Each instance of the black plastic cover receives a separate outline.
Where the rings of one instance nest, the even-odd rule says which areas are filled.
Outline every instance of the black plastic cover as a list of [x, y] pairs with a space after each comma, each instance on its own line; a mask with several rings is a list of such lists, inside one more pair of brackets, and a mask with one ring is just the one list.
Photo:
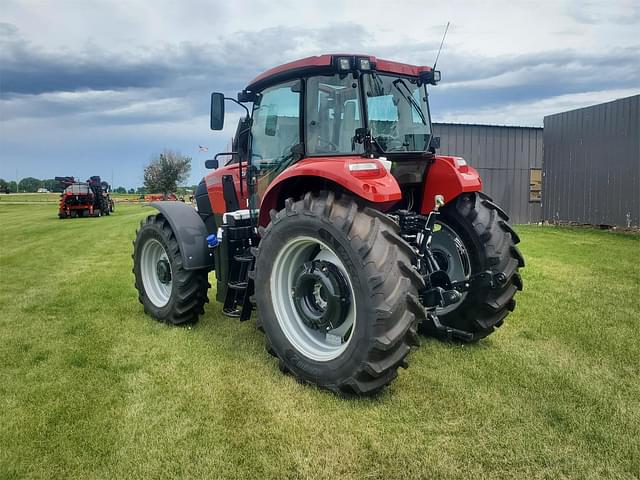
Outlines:
[[195, 192], [195, 199], [199, 215], [205, 224], [208, 233], [217, 233], [217, 227], [214, 215], [212, 209], [205, 181], [203, 178], [198, 185]]

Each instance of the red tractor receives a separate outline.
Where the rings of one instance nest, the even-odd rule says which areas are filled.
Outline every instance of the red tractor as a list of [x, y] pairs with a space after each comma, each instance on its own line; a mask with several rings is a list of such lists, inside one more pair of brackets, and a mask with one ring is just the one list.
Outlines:
[[[217, 284], [216, 296], [226, 314], [246, 321], [257, 308], [257, 327], [265, 333], [268, 352], [279, 359], [280, 368], [302, 381], [340, 393], [373, 394], [395, 379], [398, 367], [406, 367], [410, 348], [419, 344], [418, 332], [464, 342], [474, 342], [492, 333], [515, 307], [514, 294], [523, 287], [519, 270], [525, 263], [516, 245], [520, 239], [508, 223], [508, 215], [483, 192], [478, 172], [459, 157], [436, 155], [440, 138], [433, 137], [426, 86], [438, 84], [440, 71], [361, 55], [320, 55], [279, 66], [259, 75], [234, 99], [212, 93], [211, 129], [223, 129], [225, 101], [236, 103], [247, 112], [238, 122], [231, 152], [219, 153], [205, 165], [214, 170], [202, 180], [195, 194], [197, 210], [180, 202], [153, 202], [159, 212], [142, 222], [134, 244], [135, 284], [146, 313], [161, 321], [176, 325], [196, 321], [208, 299], [208, 273], [215, 269]], [[224, 166], [218, 165], [221, 157], [229, 158]]]
[[108, 183], [101, 180], [99, 176], [92, 176], [85, 182], [76, 181], [74, 177], [55, 177], [56, 180], [64, 189], [60, 197], [58, 213], [59, 218], [62, 219], [73, 217], [94, 216], [109, 215], [114, 211], [114, 202], [110, 196], [110, 187]]

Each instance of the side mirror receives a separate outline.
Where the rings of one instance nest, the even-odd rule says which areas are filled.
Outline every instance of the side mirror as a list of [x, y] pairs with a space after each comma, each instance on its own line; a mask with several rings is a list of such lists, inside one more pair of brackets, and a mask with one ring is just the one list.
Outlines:
[[276, 136], [276, 134], [278, 119], [277, 115], [268, 115], [266, 119], [265, 128], [265, 135], [270, 136]]
[[437, 136], [432, 136], [431, 140], [430, 141], [430, 147], [432, 147], [434, 149], [439, 149], [441, 145], [441, 137]]
[[441, 78], [441, 72], [437, 70], [431, 70], [427, 71], [421, 71], [419, 74], [419, 79], [422, 84], [436, 85], [440, 82]]
[[208, 169], [217, 169], [219, 166], [219, 161], [216, 159], [209, 159], [205, 161], [205, 167]]
[[210, 128], [213, 130], [222, 130], [224, 126], [224, 117], [225, 113], [224, 102], [224, 94], [217, 92], [211, 93], [211, 105]]

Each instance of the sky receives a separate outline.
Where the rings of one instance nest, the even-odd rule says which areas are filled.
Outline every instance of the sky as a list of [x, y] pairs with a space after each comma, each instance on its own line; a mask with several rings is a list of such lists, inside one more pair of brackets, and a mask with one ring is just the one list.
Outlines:
[[[447, 21], [451, 24], [438, 65], [443, 81], [430, 90], [432, 121], [541, 126], [546, 115], [640, 93], [640, 2], [636, 0], [494, 1], [341, 1], [259, 0], [243, 1], [191, 0], [63, 1], [0, 0], [0, 178], [74, 176], [84, 179], [97, 173], [115, 186], [141, 186], [143, 166], [166, 147], [194, 157], [190, 184], [197, 183], [206, 172], [203, 161], [227, 146], [240, 111], [230, 105], [224, 132], [209, 131], [209, 96], [215, 90], [234, 96], [257, 74], [276, 65], [310, 55], [335, 52], [364, 53], [413, 64], [432, 65]], [[208, 154], [199, 151], [200, 144], [210, 149]]]

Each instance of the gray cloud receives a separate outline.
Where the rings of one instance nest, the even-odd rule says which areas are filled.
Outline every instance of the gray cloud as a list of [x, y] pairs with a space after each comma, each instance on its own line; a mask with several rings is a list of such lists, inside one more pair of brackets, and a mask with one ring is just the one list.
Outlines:
[[588, 0], [583, 0], [579, 2], [567, 2], [566, 7], [567, 14], [575, 21], [581, 24], [592, 25], [596, 25], [606, 23], [628, 25], [637, 25], [640, 21], [640, 4], [630, 1], [626, 3], [617, 3]]
[[130, 88], [150, 88], [170, 85], [177, 88], [206, 83], [215, 84], [220, 88], [237, 87], [262, 70], [289, 59], [319, 51], [328, 44], [338, 50], [348, 50], [355, 45], [363, 45], [366, 41], [366, 32], [362, 26], [347, 24], [334, 25], [319, 29], [291, 28], [270, 28], [254, 32], [242, 31], [215, 43], [169, 45], [154, 49], [139, 49], [113, 54], [94, 46], [90, 51], [73, 52], [49, 51], [31, 44], [21, 37], [15, 26], [5, 23], [0, 25], [0, 61], [2, 65], [2, 93], [5, 97], [12, 94], [37, 94], [62, 91], [91, 90], [114, 90]]
[[224, 68], [212, 45], [195, 46], [188, 44], [182, 44], [175, 47], [168, 46], [153, 50], [135, 50], [113, 54], [96, 47], [89, 51], [72, 52], [56, 51], [48, 51], [33, 45], [20, 37], [16, 28], [3, 23], [0, 38], [0, 61], [2, 65], [2, 93], [4, 97], [14, 94], [36, 94], [65, 91], [70, 92], [84, 89], [97, 90], [114, 90], [130, 88], [145, 88], [158, 87], [173, 83], [188, 82], [203, 76], [212, 74], [216, 77], [223, 77]]
[[640, 47], [630, 47], [607, 52], [595, 53], [566, 50], [532, 53], [511, 58], [477, 59], [454, 58], [447, 60], [447, 65], [452, 64], [452, 68], [444, 72], [444, 81], [442, 86], [450, 108], [475, 108], [520, 102], [524, 103], [564, 95], [606, 89], [634, 88], [640, 85], [640, 65], [636, 59], [640, 57]]
[[[184, 43], [113, 53], [97, 48], [76, 52], [52, 51], [31, 44], [21, 37], [15, 26], [0, 23], [0, 59], [2, 63], [1, 98], [5, 119], [76, 115], [82, 122], [134, 124], [181, 120], [206, 113], [208, 91], [219, 90], [232, 94], [239, 90], [259, 72], [272, 66], [304, 56], [329, 51], [356, 51], [389, 58], [427, 64], [432, 63], [439, 41], [376, 45], [374, 36], [364, 26], [347, 23], [336, 24], [316, 29], [293, 27], [269, 28], [257, 31], [242, 31], [230, 36], [202, 44]], [[487, 58], [450, 49], [444, 51], [440, 63], [444, 77], [444, 83], [432, 92], [434, 114], [461, 110], [531, 102], [555, 96], [599, 90], [603, 88], [618, 89], [640, 85], [640, 47], [628, 47], [603, 52], [577, 51], [569, 49]]]
[[[89, 8], [75, 2], [36, 2], [4, 0], [0, 28], [0, 176], [17, 175], [49, 176], [72, 173], [85, 176], [114, 167], [117, 182], [132, 186], [140, 183], [142, 166], [151, 152], [170, 146], [203, 160], [197, 145], [207, 145], [211, 152], [224, 148], [232, 133], [236, 107], [230, 106], [226, 131], [213, 133], [208, 130], [208, 94], [215, 89], [233, 95], [258, 73], [275, 65], [313, 54], [348, 51], [419, 64], [432, 64], [447, 18], [453, 22], [439, 64], [444, 76], [443, 84], [430, 90], [434, 120], [541, 125], [543, 115], [638, 93], [640, 45], [635, 27], [640, 21], [640, 4], [631, 0], [546, 2], [536, 6], [501, 0], [480, 3], [451, 1], [432, 4], [418, 1], [396, 6], [382, 0], [371, 0], [364, 9], [359, 4], [332, 0], [308, 2], [252, 0], [249, 4], [201, 0], [155, 3], [94, 1]], [[205, 170], [194, 168], [194, 183]]]

